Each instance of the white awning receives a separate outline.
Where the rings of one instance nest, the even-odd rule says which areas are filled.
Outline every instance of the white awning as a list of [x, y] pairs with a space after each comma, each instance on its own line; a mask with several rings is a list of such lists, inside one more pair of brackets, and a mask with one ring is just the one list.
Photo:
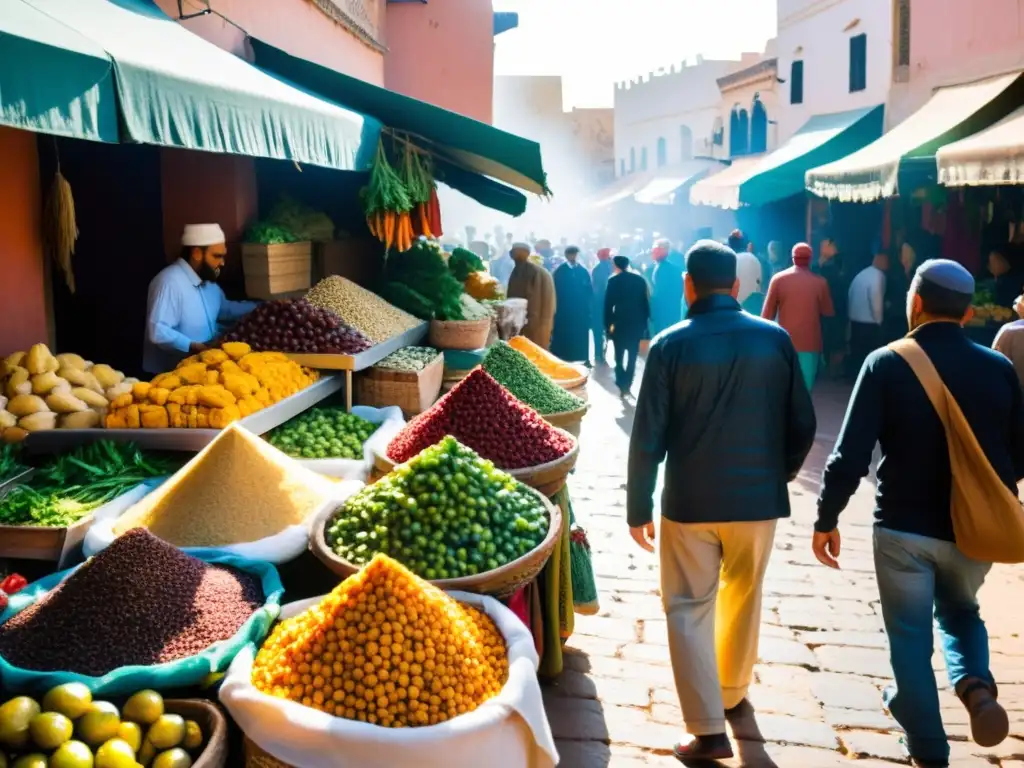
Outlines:
[[730, 166], [696, 183], [690, 190], [690, 204], [700, 205], [732, 210], [740, 209], [739, 188], [746, 180], [758, 172], [759, 167], [765, 156], [759, 155], [755, 157], [744, 157], [734, 160]]
[[644, 204], [671, 205], [674, 201], [675, 193], [686, 184], [695, 181], [699, 177], [715, 169], [723, 167], [721, 162], [708, 158], [696, 158], [673, 167], [659, 169], [651, 180], [634, 195], [636, 202]]
[[905, 156], [919, 154], [941, 139], [966, 121], [999, 96], [1019, 78], [1020, 71], [982, 80], [938, 89], [923, 107], [874, 142], [840, 160], [809, 170], [806, 175], [806, 188], [820, 197], [847, 202], [868, 202], [896, 194], [900, 162]]
[[633, 195], [649, 183], [654, 176], [653, 172], [646, 172], [632, 173], [618, 178], [607, 186], [585, 206], [589, 208], [604, 208]]
[[1024, 184], [1024, 106], [1003, 120], [976, 134], [941, 148], [936, 154], [940, 183], [949, 186], [987, 186]]

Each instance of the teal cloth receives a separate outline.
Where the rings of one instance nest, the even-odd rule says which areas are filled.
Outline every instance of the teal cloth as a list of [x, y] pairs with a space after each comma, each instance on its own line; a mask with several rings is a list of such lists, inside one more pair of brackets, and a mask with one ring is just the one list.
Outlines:
[[374, 120], [324, 100], [254, 66], [240, 57], [213, 45], [166, 15], [150, 0], [13, 0], [14, 6], [25, 2], [104, 50], [113, 63], [116, 91], [125, 138], [134, 142], [300, 162], [342, 170], [369, 169], [376, 151], [380, 125]]
[[755, 291], [748, 296], [746, 300], [742, 304], [742, 308], [748, 313], [760, 317], [763, 307], [765, 299], [765, 294]]
[[21, 0], [9, 0], [0, 13], [0, 124], [25, 130], [75, 138], [108, 142], [118, 142], [117, 111], [112, 62], [102, 47], [75, 30]]
[[883, 132], [884, 107], [880, 105], [843, 112], [814, 116], [783, 145], [765, 157], [758, 167], [756, 174], [746, 179], [739, 187], [740, 202], [745, 205], [760, 206], [795, 195], [805, 195], [805, 176], [807, 171], [845, 157], [879, 138]]
[[[264, 606], [254, 613], [231, 639], [216, 644], [200, 654], [177, 661], [148, 666], [131, 666], [119, 668], [99, 677], [64, 671], [43, 672], [16, 667], [0, 657], [0, 690], [42, 693], [57, 685], [69, 682], [81, 682], [88, 686], [96, 697], [125, 695], [144, 689], [165, 690], [199, 685], [209, 674], [225, 671], [238, 652], [250, 642], [260, 646], [280, 612], [280, 599], [284, 589], [276, 568], [267, 562], [251, 560], [214, 548], [191, 548], [181, 550], [208, 563], [230, 566], [259, 578], [265, 598]], [[80, 565], [37, 580], [11, 597], [7, 608], [0, 616], [0, 624], [36, 602], [78, 569]]]
[[801, 373], [809, 392], [813, 389], [818, 373], [820, 362], [821, 353], [813, 352], [798, 352], [797, 355]]

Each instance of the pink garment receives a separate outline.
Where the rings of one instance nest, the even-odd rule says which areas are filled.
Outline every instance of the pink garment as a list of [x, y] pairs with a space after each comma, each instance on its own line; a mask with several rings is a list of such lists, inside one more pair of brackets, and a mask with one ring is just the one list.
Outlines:
[[827, 281], [807, 268], [794, 266], [775, 275], [771, 281], [762, 311], [762, 318], [775, 321], [789, 333], [797, 352], [808, 353], [821, 352], [823, 348], [821, 318], [834, 316], [834, 309]]
[[527, 587], [522, 587], [512, 595], [507, 602], [507, 606], [523, 623], [526, 627], [530, 628], [529, 603], [527, 597]]

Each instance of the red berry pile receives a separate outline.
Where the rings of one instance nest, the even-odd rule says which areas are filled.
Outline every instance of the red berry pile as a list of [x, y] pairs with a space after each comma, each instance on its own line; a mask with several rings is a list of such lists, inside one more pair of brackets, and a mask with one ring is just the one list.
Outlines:
[[356, 354], [373, 346], [372, 342], [360, 331], [344, 324], [336, 314], [328, 310], [314, 306], [304, 299], [294, 300], [276, 300], [263, 303], [241, 319], [224, 338], [225, 341], [240, 341], [248, 343], [256, 351], [274, 351], [300, 353], [338, 354]]
[[429, 409], [412, 420], [391, 442], [386, 451], [388, 458], [399, 463], [407, 461], [449, 434], [501, 469], [509, 470], [535, 466], [556, 460], [570, 451], [574, 444], [572, 438], [554, 428], [533, 410], [517, 399], [482, 369], [476, 369]]

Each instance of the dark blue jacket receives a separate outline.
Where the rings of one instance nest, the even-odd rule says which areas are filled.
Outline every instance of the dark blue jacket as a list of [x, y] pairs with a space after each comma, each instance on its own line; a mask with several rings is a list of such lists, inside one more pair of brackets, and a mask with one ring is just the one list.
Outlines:
[[715, 295], [698, 300], [689, 310], [687, 319], [654, 339], [649, 352], [637, 404], [630, 442], [627, 490], [627, 516], [631, 527], [652, 521], [654, 492], [659, 464], [666, 460], [661, 516], [681, 523], [716, 523], [771, 520], [790, 516], [787, 482], [797, 474], [813, 443], [817, 423], [811, 400], [798, 367], [795, 350], [788, 334], [775, 324], [747, 314], [731, 296]]
[[[877, 469], [875, 519], [880, 527], [954, 542], [950, 507], [951, 473], [944, 427], [912, 369], [898, 354], [884, 347], [872, 353], [863, 364], [849, 404], [840, 436], [825, 468], [818, 503], [817, 531], [828, 532], [836, 527], [839, 515], [869, 470], [875, 443], [880, 443], [882, 457]], [[971, 342], [956, 323], [930, 323], [913, 333], [965, 416], [987, 458], [1007, 487], [1017, 494], [1017, 481], [1024, 476], [1024, 411], [1020, 386], [1012, 364], [1001, 354]]]

